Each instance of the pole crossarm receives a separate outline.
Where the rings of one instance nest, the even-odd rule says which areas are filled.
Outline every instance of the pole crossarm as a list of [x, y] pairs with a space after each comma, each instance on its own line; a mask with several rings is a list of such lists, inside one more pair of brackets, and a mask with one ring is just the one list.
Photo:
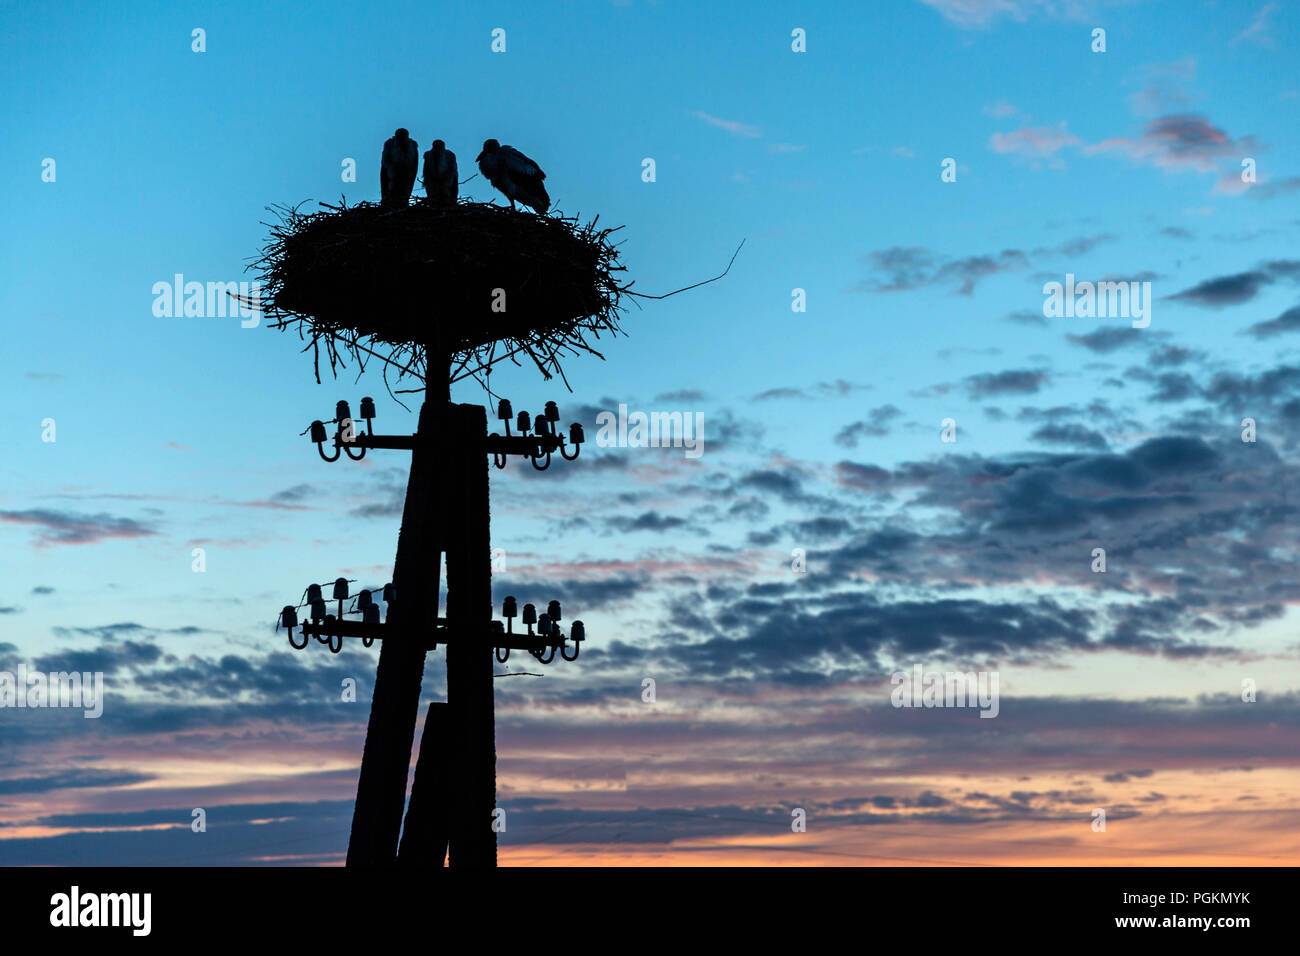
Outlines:
[[357, 436], [354, 442], [339, 441], [340, 447], [352, 447], [364, 450], [369, 449], [412, 450], [416, 447], [417, 435], [401, 435], [397, 436], [371, 435], [363, 433]]
[[[376, 413], [373, 399], [367, 396], [361, 400], [361, 415], [365, 423], [364, 431], [358, 428], [347, 401], [336, 402], [335, 418], [328, 423], [337, 426], [331, 437], [324, 420], [313, 421], [307, 430], [321, 458], [327, 462], [337, 461], [345, 454], [349, 460], [360, 461], [371, 450], [398, 450], [413, 451], [424, 441], [444, 452], [449, 444], [457, 450], [490, 454], [496, 467], [504, 468], [510, 455], [528, 458], [537, 470], [545, 470], [550, 464], [552, 455], [557, 453], [565, 460], [572, 461], [578, 457], [585, 438], [581, 423], [570, 424], [567, 440], [558, 430], [559, 412], [555, 402], [547, 402], [544, 409], [534, 417], [522, 411], [514, 420], [520, 434], [511, 433], [513, 411], [508, 401], [502, 399], [498, 407], [498, 417], [504, 424], [506, 435], [495, 433], [483, 437], [460, 434], [453, 443], [449, 432], [438, 430], [427, 436], [420, 433], [408, 435], [377, 435], [373, 433], [373, 419]], [[332, 453], [326, 453], [326, 443], [332, 443]]]
[[[490, 631], [476, 635], [446, 626], [446, 618], [437, 619], [443, 626], [436, 627], [425, 648], [430, 651], [440, 645], [465, 642], [491, 646], [498, 650], [505, 649], [544, 652], [553, 648], [563, 651], [584, 640], [585, 636], [571, 636], [557, 635], [550, 637], [522, 634], [505, 634], [499, 631]], [[384, 624], [369, 624], [331, 618], [323, 621], [304, 621], [299, 625], [303, 639], [314, 638], [323, 643], [334, 637], [357, 638], [370, 642], [390, 637], [402, 638], [403, 630]], [[299, 649], [306, 644], [295, 646]]]
[[[483, 453], [498, 455], [517, 455], [525, 457], [539, 457], [561, 451], [566, 447], [565, 439], [560, 435], [526, 436], [493, 434], [485, 437], [481, 449]], [[339, 440], [338, 447], [362, 450], [411, 450], [415, 447], [417, 435], [375, 435], [359, 432], [351, 442]]]

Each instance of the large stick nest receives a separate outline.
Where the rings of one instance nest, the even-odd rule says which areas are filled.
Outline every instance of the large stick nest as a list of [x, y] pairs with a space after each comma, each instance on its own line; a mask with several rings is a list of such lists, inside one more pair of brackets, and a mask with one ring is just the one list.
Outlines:
[[614, 278], [622, 270], [610, 230], [562, 216], [539, 216], [502, 206], [466, 201], [446, 205], [419, 199], [397, 209], [369, 203], [323, 207], [322, 211], [303, 213], [300, 207], [272, 207], [279, 219], [253, 268], [260, 271], [262, 303], [272, 328], [295, 328], [313, 352], [318, 382], [322, 352], [334, 371], [351, 355], [363, 369], [368, 356], [422, 378], [451, 374], [451, 381], [489, 371], [497, 360], [530, 358], [547, 378], [559, 373], [561, 356], [596, 352], [590, 340], [619, 332], [620, 296], [629, 290]]

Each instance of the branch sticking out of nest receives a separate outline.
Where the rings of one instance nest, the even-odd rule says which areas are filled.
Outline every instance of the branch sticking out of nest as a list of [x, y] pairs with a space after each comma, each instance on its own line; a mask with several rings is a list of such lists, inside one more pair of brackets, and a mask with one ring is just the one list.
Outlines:
[[592, 341], [619, 333], [620, 298], [629, 289], [615, 278], [623, 269], [609, 237], [618, 230], [561, 216], [539, 216], [479, 202], [440, 204], [421, 200], [397, 209], [372, 204], [324, 206], [322, 212], [302, 213], [299, 207], [272, 206], [280, 221], [267, 224], [271, 236], [255, 262], [270, 328], [295, 328], [312, 353], [318, 383], [322, 352], [335, 375], [350, 355], [363, 370], [370, 357], [379, 359], [399, 371], [399, 381], [409, 374], [436, 389], [457, 378], [478, 377], [498, 361], [530, 359], [548, 380], [555, 373], [564, 379], [561, 358], [586, 353], [602, 357]]

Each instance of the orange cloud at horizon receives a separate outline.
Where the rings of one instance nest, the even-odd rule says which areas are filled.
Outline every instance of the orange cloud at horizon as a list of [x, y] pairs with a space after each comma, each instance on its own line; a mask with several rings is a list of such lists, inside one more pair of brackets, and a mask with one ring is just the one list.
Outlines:
[[[898, 826], [817, 828], [811, 824], [807, 833], [768, 837], [738, 836], [712, 840], [684, 840], [665, 845], [595, 845], [591, 844], [502, 846], [499, 852], [501, 866], [1097, 866], [1300, 866], [1300, 810], [1282, 811], [1247, 811], [1227, 821], [1222, 814], [1203, 813], [1191, 814], [1167, 813], [1108, 822], [1106, 832], [1094, 832], [1086, 818], [1067, 823], [1007, 822], [958, 827], [950, 824], [911, 824]], [[1260, 842], [1242, 840], [1245, 832], [1262, 836]]]

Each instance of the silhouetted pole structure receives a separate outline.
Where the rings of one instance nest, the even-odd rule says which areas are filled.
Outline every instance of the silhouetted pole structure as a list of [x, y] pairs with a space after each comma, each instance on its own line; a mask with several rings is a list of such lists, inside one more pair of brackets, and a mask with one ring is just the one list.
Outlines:
[[[595, 352], [586, 337], [618, 332], [619, 297], [628, 290], [614, 276], [622, 270], [609, 233], [564, 217], [524, 216], [479, 203], [421, 203], [411, 206], [386, 186], [383, 205], [340, 206], [306, 216], [290, 209], [260, 259], [278, 327], [310, 333], [318, 380], [322, 353], [334, 370], [349, 353], [365, 368], [364, 352], [425, 381], [425, 397], [415, 435], [374, 434], [375, 401], [361, 398], [365, 433], [358, 433], [347, 401], [336, 403], [332, 443], [325, 421], [313, 420], [308, 431], [323, 461], [360, 460], [371, 450], [407, 450], [412, 456], [392, 581], [383, 587], [384, 612], [370, 587], [353, 596], [343, 576], [331, 585], [338, 611], [330, 613], [321, 583], [308, 584], [303, 603], [283, 606], [278, 619], [294, 649], [305, 649], [312, 638], [340, 654], [345, 638], [380, 644], [347, 857], [348, 866], [439, 865], [492, 868], [497, 862], [494, 703], [494, 662], [506, 663], [512, 650], [528, 652], [541, 664], [576, 660], [586, 635], [583, 622], [575, 619], [565, 635], [560, 601], [550, 600], [545, 613], [506, 595], [500, 621], [492, 620], [488, 456], [499, 469], [512, 457], [527, 457], [536, 470], [546, 471], [555, 455], [572, 462], [585, 440], [580, 423], [571, 423], [567, 440], [559, 431], [559, 410], [553, 400], [533, 417], [501, 398], [496, 409], [506, 434], [487, 434], [484, 408], [450, 403], [453, 359], [458, 379], [477, 378], [496, 363], [525, 353], [548, 379], [561, 369], [557, 354]], [[446, 645], [448, 702], [429, 708], [409, 808], [406, 792], [427, 651]], [[515, 150], [500, 149], [534, 171], [512, 170], [512, 178], [537, 177], [529, 197], [511, 196], [545, 213], [547, 200], [536, 165]], [[442, 556], [447, 566], [447, 616], [438, 616]], [[496, 293], [513, 288], [509, 320], [496, 313]], [[406, 176], [406, 164], [392, 164], [385, 145], [386, 180]], [[455, 301], [431, 303], [428, 296], [448, 290]], [[492, 288], [493, 315], [480, 292]]]
[[486, 415], [482, 405], [451, 405], [449, 426], [454, 448], [467, 450], [448, 463], [448, 522], [447, 529], [448, 575], [447, 619], [452, 639], [447, 646], [447, 686], [455, 786], [449, 835], [449, 866], [482, 868], [496, 866], [497, 850], [493, 814], [496, 805], [493, 646], [489, 635], [492, 618], [488, 462], [485, 454], [473, 452], [482, 448], [486, 437]]
[[347, 858], [348, 866], [391, 865], [397, 853], [428, 638], [433, 632], [437, 613], [442, 548], [436, 547], [444, 472], [433, 443], [443, 416], [446, 401], [429, 395], [421, 408], [393, 574], [397, 600], [389, 612], [389, 621], [402, 632], [402, 639], [381, 641]]
[[[279, 623], [287, 629], [291, 646], [303, 650], [312, 636], [338, 654], [345, 637], [381, 642], [347, 858], [348, 866], [441, 866], [444, 858], [456, 868], [491, 868], [497, 865], [496, 762], [494, 714], [494, 661], [505, 663], [511, 649], [525, 650], [546, 665], [559, 654], [566, 661], [576, 660], [586, 633], [582, 621], [573, 621], [568, 637], [560, 628], [561, 602], [552, 599], [543, 615], [525, 603], [522, 618], [526, 633], [511, 630], [520, 608], [512, 595], [502, 603], [506, 624], [492, 620], [488, 456], [502, 469], [510, 456], [528, 457], [537, 470], [547, 470], [554, 453], [569, 461], [577, 458], [584, 439], [579, 423], [570, 425], [568, 444], [555, 428], [559, 410], [553, 401], [534, 419], [520, 411], [517, 436], [510, 433], [511, 404], [502, 398], [497, 411], [507, 433], [487, 435], [485, 409], [478, 405], [452, 405], [447, 383], [435, 394], [428, 388], [414, 436], [374, 435], [370, 425], [376, 414], [372, 398], [361, 399], [365, 433], [355, 433], [348, 402], [337, 403], [333, 455], [324, 450], [329, 435], [322, 420], [311, 423], [311, 437], [324, 461], [337, 461], [343, 453], [358, 461], [371, 449], [408, 449], [412, 457], [392, 583], [383, 589], [389, 617], [383, 624], [370, 590], [362, 589], [352, 610], [342, 610], [349, 593], [347, 580], [339, 577], [332, 586], [339, 614], [327, 614], [321, 584], [309, 584], [306, 594], [311, 620], [299, 622], [295, 606], [284, 606]], [[429, 709], [403, 834], [403, 812], [426, 653], [440, 643], [447, 647], [447, 702]], [[447, 617], [437, 616], [442, 555], [447, 565]], [[360, 623], [346, 620], [348, 614], [362, 614]], [[301, 645], [292, 635], [301, 626]]]
[[452, 812], [450, 796], [452, 791], [451, 765], [448, 758], [452, 731], [446, 702], [434, 701], [429, 705], [398, 855], [398, 864], [402, 866], [443, 867], [446, 860], [448, 847], [448, 827]]
[[440, 540], [445, 516], [447, 467], [439, 457], [436, 443], [445, 431], [450, 392], [449, 375], [441, 372], [450, 362], [434, 342], [427, 346], [426, 394], [419, 416], [393, 574], [398, 619], [395, 623], [404, 639], [381, 642], [347, 857], [348, 866], [392, 865], [397, 855], [428, 639], [436, 627], [443, 545]]

